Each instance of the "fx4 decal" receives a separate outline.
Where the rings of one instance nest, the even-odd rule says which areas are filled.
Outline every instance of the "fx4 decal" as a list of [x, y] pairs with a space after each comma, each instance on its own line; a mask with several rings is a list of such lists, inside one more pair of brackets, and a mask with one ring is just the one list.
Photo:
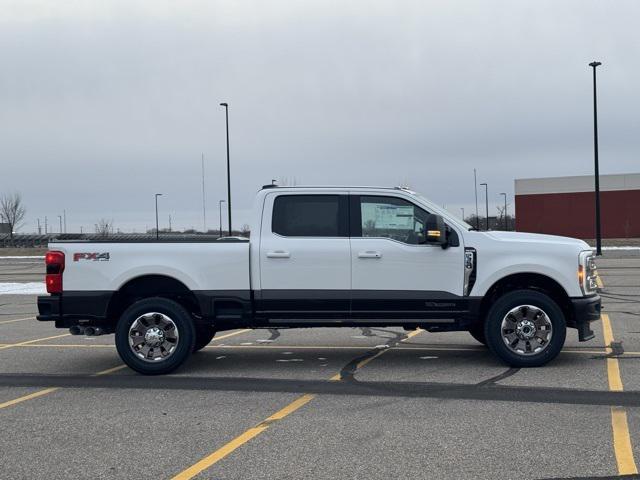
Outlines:
[[73, 261], [76, 262], [81, 260], [102, 261], [109, 261], [110, 257], [109, 252], [99, 253], [94, 252], [90, 253], [73, 253]]

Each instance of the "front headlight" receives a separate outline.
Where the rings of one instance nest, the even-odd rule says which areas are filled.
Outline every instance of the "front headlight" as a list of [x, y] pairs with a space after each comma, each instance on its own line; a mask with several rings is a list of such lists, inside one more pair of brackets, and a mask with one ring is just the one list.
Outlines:
[[597, 288], [597, 270], [595, 262], [595, 255], [590, 251], [584, 251], [579, 254], [578, 279], [583, 294], [587, 295], [595, 292]]

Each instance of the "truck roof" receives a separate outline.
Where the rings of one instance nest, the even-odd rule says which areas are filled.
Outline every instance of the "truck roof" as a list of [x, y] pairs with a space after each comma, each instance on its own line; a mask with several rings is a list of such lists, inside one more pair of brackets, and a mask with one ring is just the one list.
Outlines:
[[273, 184], [263, 185], [261, 190], [272, 189], [337, 189], [341, 190], [348, 189], [352, 189], [391, 190], [399, 190], [411, 193], [416, 193], [409, 188], [398, 186], [393, 187], [385, 186], [366, 186], [344, 185], [305, 185], [285, 186], [281, 186]]

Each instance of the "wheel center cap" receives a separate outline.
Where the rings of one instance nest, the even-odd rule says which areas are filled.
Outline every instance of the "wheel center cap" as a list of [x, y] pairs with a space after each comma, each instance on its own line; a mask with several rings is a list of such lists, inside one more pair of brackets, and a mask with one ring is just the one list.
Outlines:
[[153, 346], [158, 346], [164, 342], [164, 334], [162, 330], [157, 327], [151, 327], [145, 334], [145, 341], [148, 345]]
[[535, 334], [537, 329], [534, 323], [529, 320], [523, 320], [517, 324], [516, 330], [518, 335], [522, 338], [527, 339], [532, 338]]

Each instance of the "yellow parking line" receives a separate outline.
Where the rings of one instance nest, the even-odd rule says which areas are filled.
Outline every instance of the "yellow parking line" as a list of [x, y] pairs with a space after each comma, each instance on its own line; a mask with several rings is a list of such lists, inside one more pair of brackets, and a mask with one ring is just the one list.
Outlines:
[[305, 394], [266, 419], [256, 426], [249, 429], [208, 456], [204, 458], [187, 469], [174, 476], [172, 480], [185, 480], [190, 479], [209, 468], [220, 460], [224, 458], [241, 446], [268, 429], [271, 424], [284, 418], [302, 407], [311, 401], [316, 396], [308, 394]]
[[220, 340], [237, 335], [247, 332], [251, 331], [253, 329], [244, 329], [238, 331], [223, 335], [219, 337], [217, 337], [217, 336], [212, 339], [212, 341], [216, 341]]
[[[59, 388], [47, 388], [28, 395], [23, 396], [0, 404], [0, 409], [8, 407], [22, 402], [49, 394], [59, 390]], [[34, 346], [33, 343], [41, 341], [69, 336], [71, 334], [63, 334], [50, 337], [38, 339], [12, 344], [8, 344], [0, 346], [0, 349], [10, 348], [11, 347]], [[118, 371], [127, 367], [126, 365], [121, 365], [98, 372], [91, 376], [99, 376], [106, 375]], [[231, 333], [217, 338], [217, 340], [240, 334], [252, 329], [246, 329], [240, 331]], [[96, 347], [99, 345], [85, 345], [91, 347]], [[37, 345], [40, 346], [52, 346], [50, 345]]]
[[22, 318], [9, 320], [0, 321], [0, 324], [5, 324], [23, 321], [30, 320], [35, 320], [35, 317], [31, 316], [31, 317]]
[[611, 410], [612, 419], [613, 437], [615, 452], [618, 468], [619, 475], [626, 475], [637, 474], [638, 472], [635, 462], [630, 436], [626, 412], [624, 408], [618, 407], [612, 407]]
[[111, 348], [115, 348], [115, 344], [33, 344], [23, 345], [7, 344], [7, 346], [17, 347], [22, 348]]
[[[321, 345], [308, 346], [292, 345], [219, 345], [211, 344], [204, 349], [250, 349], [254, 350], [258, 349], [287, 350], [317, 350], [321, 349], [350, 350], [370, 350], [372, 346], [343, 346]], [[400, 351], [418, 351], [473, 352], [487, 352], [486, 348], [473, 346], [445, 347], [434, 345], [429, 346], [396, 346], [393, 350]], [[106, 348], [115, 349], [115, 344], [30, 344], [26, 345], [4, 344], [0, 343], [0, 347], [9, 346], [23, 348]], [[605, 348], [584, 349], [578, 348], [568, 347], [561, 350], [563, 354], [601, 355], [608, 352]], [[640, 351], [626, 351], [618, 357], [632, 357], [640, 355]]]
[[94, 374], [91, 376], [98, 376], [107, 375], [116, 371], [122, 370], [128, 366], [123, 364], [118, 366], [101, 371]]
[[[623, 386], [620, 374], [618, 358], [607, 358], [607, 370], [609, 386], [609, 390], [614, 391], [623, 391]], [[608, 314], [602, 314], [603, 335], [607, 353], [612, 353], [611, 344], [614, 340], [610, 320]]]
[[[0, 409], [8, 407], [36, 398], [41, 397], [60, 390], [59, 386], [54, 388], [46, 388], [22, 397], [16, 398], [7, 402], [0, 403]], [[92, 374], [91, 377], [97, 377], [101, 375], [108, 375], [119, 370], [126, 368], [126, 365], [118, 365], [117, 367], [109, 368], [100, 372]]]
[[[274, 422], [282, 419], [294, 412], [314, 399], [315, 395], [309, 394], [305, 394], [295, 400], [257, 425], [249, 429], [214, 452], [178, 474], [171, 479], [174, 480], [188, 480], [214, 465], [214, 464], [223, 459], [240, 447], [266, 430]], [[356, 367], [356, 369], [361, 368], [375, 358], [381, 355], [390, 349], [384, 349], [368, 359], [361, 361]], [[424, 330], [417, 329], [409, 334], [403, 341], [414, 336]], [[330, 380], [335, 381], [340, 380], [340, 374], [332, 376]]]
[[[52, 393], [60, 389], [56, 387], [54, 388], [48, 388], [26, 395], [0, 404], [0, 409], [2, 409], [14, 405]], [[126, 365], [119, 365], [119, 366], [98, 372], [91, 376], [97, 376], [106, 375], [122, 369], [126, 367]]]
[[1, 409], [23, 402], [35, 398], [51, 393], [59, 389], [57, 388], [50, 388], [41, 390], [34, 393], [17, 398], [0, 404], [0, 409]]
[[9, 348], [13, 347], [17, 347], [27, 345], [34, 343], [63, 337], [70, 336], [70, 334], [63, 334], [59, 335], [32, 340], [13, 344], [8, 344], [1, 347], [0, 346], [0, 350]]
[[[614, 450], [616, 458], [618, 471], [619, 475], [629, 475], [638, 473], [634, 458], [626, 412], [625, 408], [617, 407], [611, 407], [611, 420], [613, 435]], [[607, 371], [610, 391], [623, 391], [623, 385], [617, 358], [607, 358]], [[608, 353], [612, 352], [610, 346], [614, 339], [610, 319], [607, 314], [602, 314], [603, 334]]]

